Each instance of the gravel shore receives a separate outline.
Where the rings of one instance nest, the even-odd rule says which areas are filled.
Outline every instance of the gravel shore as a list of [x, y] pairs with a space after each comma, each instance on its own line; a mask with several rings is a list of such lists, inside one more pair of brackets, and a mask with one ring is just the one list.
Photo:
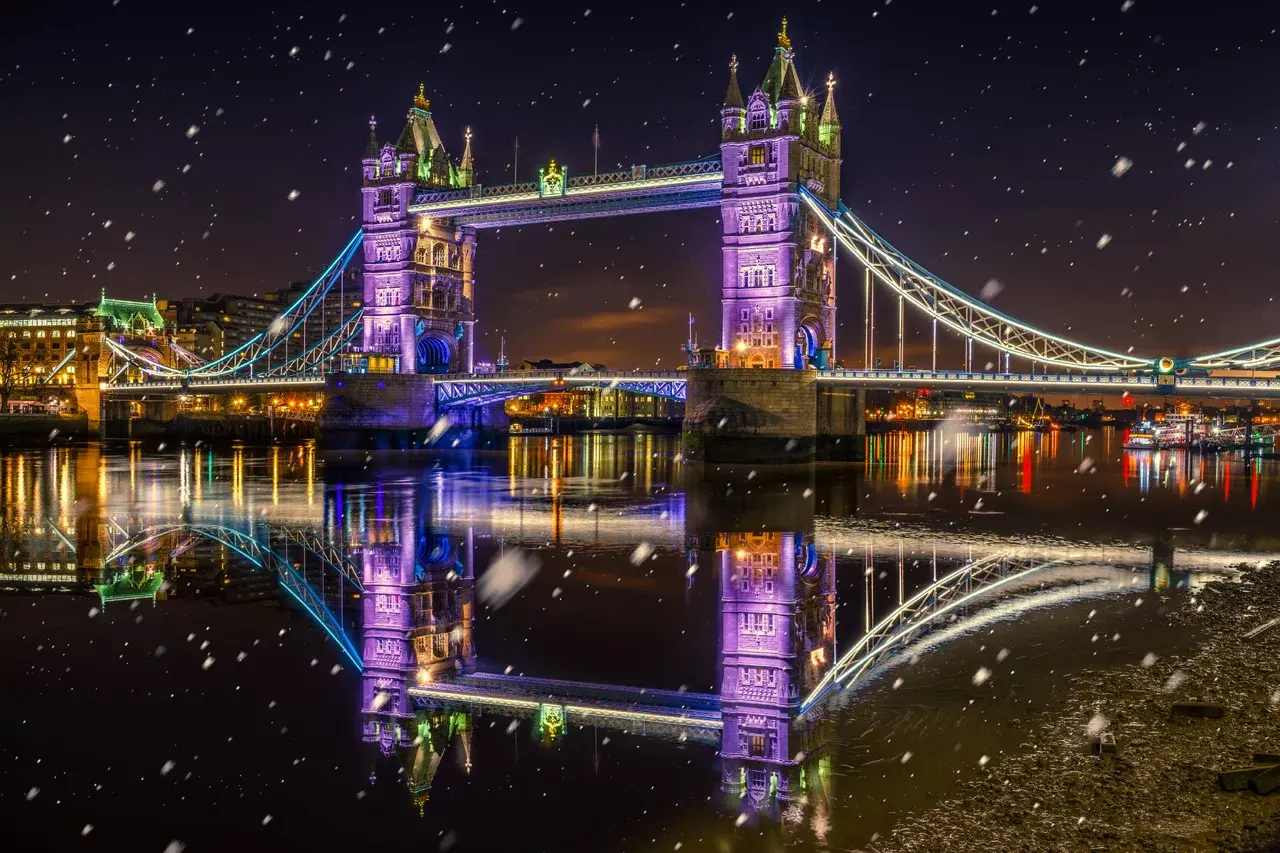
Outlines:
[[[870, 848], [878, 853], [904, 851], [983, 851], [1159, 851], [1165, 853], [1232, 851], [1239, 853], [1280, 850], [1280, 790], [1264, 797], [1250, 792], [1223, 792], [1216, 771], [1249, 765], [1254, 752], [1280, 753], [1280, 624], [1249, 640], [1243, 634], [1280, 615], [1280, 562], [1261, 567], [1242, 567], [1239, 579], [1216, 581], [1191, 596], [1182, 595], [1169, 618], [1204, 636], [1203, 644], [1190, 657], [1147, 660], [1143, 665], [1081, 672], [1069, 683], [1068, 700], [1044, 709], [1029, 721], [1025, 749], [992, 765], [986, 777], [959, 783], [956, 794], [925, 812], [913, 816]], [[1173, 701], [1204, 701], [1224, 706], [1221, 720], [1174, 716], [1170, 710]], [[1089, 747], [1090, 732], [1112, 732], [1118, 753], [1096, 758]]]

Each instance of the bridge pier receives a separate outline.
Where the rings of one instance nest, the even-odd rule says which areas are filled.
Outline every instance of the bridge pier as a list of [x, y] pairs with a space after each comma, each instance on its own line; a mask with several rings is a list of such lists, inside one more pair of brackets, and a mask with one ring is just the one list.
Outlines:
[[[507, 429], [507, 419], [500, 403], [483, 406], [458, 406], [445, 411], [437, 411], [435, 381], [432, 375], [381, 373], [372, 374], [332, 373], [325, 377], [325, 405], [318, 417], [318, 435], [325, 450], [400, 450], [496, 445], [494, 438]], [[448, 417], [448, 425], [443, 431], [436, 425], [441, 417]], [[462, 439], [456, 446], [453, 439]]]
[[689, 458], [711, 463], [789, 463], [822, 459], [863, 460], [865, 432], [865, 391], [820, 386], [817, 371], [778, 369], [718, 368], [697, 368], [686, 371], [686, 405], [683, 433], [684, 452]]

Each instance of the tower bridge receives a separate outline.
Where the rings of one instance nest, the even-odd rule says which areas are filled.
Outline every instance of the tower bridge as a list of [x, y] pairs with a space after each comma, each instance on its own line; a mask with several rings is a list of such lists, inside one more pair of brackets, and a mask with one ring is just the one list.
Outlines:
[[[745, 458], [775, 458], [785, 445], [803, 457], [864, 433], [865, 390], [915, 388], [1020, 392], [1073, 391], [1254, 399], [1280, 396], [1280, 337], [1187, 359], [1117, 352], [1050, 332], [995, 310], [929, 271], [874, 231], [840, 200], [843, 130], [831, 74], [822, 92], [805, 91], [784, 21], [761, 82], [744, 91], [734, 57], [719, 116], [719, 151], [682, 162], [583, 175], [552, 160], [530, 180], [491, 184], [480, 182], [467, 128], [460, 157], [451, 156], [421, 85], [395, 142], [384, 140], [372, 118], [361, 162], [361, 228], [317, 280], [267, 328], [231, 354], [206, 362], [188, 352], [160, 359], [125, 341], [106, 340], [111, 365], [97, 374], [106, 399], [161, 400], [175, 395], [323, 387], [327, 402], [319, 422], [323, 433], [424, 432], [444, 414], [457, 418], [514, 396], [562, 386], [601, 385], [685, 400], [690, 452], [715, 456], [714, 447], [734, 445]], [[719, 342], [700, 350], [690, 342], [687, 370], [555, 376], [476, 372], [478, 234], [489, 228], [718, 206], [722, 245], [721, 308]], [[841, 256], [862, 269], [861, 339], [837, 348], [837, 270]], [[316, 332], [315, 311], [358, 251], [363, 261], [363, 307]], [[876, 294], [897, 307], [897, 356], [893, 371], [878, 366]], [[928, 369], [905, 368], [907, 307], [925, 317], [932, 350]], [[963, 343], [963, 364], [939, 364], [939, 329]]]

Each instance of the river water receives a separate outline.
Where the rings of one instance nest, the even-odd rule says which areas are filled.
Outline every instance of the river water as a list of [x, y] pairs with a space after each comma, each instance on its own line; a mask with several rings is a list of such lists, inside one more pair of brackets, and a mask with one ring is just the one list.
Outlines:
[[1072, 671], [1130, 665], [1193, 648], [1197, 638], [1168, 625], [1167, 608], [1211, 578], [1280, 553], [1276, 462], [1123, 450], [1120, 434], [1108, 431], [1014, 435], [897, 434], [869, 439], [866, 465], [700, 467], [681, 462], [675, 438], [643, 434], [519, 438], [504, 453], [368, 459], [327, 466], [312, 447], [63, 446], [1, 452], [0, 662], [0, 817], [15, 850], [344, 849], [373, 844], [429, 850], [861, 850], [974, 775], [989, 772], [1026, 740], [1021, 716], [1054, 702]]

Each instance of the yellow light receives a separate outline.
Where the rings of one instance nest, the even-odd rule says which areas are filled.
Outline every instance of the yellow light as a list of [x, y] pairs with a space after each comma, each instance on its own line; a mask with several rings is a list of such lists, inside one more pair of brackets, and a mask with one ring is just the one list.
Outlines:
[[740, 560], [746, 558], [746, 553], [744, 549], [739, 549], [736, 553], [736, 557]]
[[744, 341], [739, 341], [736, 346], [736, 349], [741, 352], [745, 351], [747, 347]]

